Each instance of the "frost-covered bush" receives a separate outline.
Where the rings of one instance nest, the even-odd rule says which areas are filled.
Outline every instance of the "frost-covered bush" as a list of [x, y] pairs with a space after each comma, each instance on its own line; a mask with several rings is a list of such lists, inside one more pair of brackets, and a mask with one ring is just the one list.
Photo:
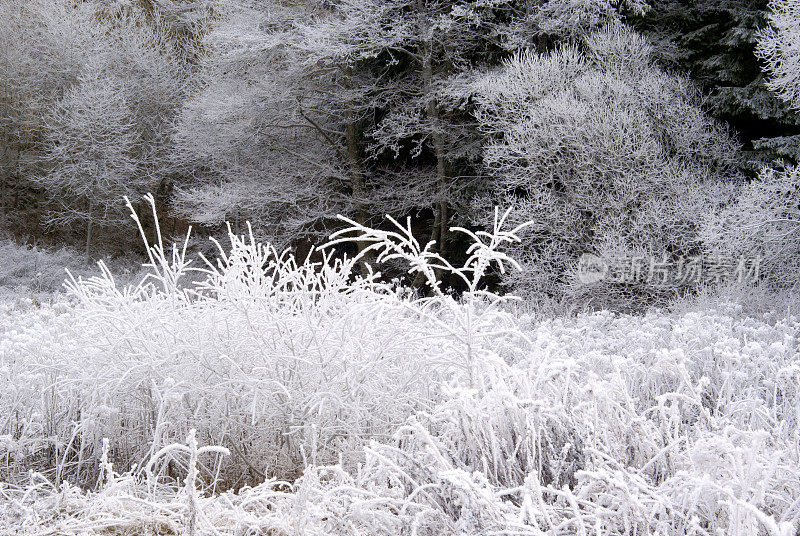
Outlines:
[[[306, 462], [331, 463], [340, 459], [349, 466], [360, 458], [358, 448], [367, 438], [385, 435], [433, 396], [428, 380], [436, 375], [423, 358], [439, 351], [437, 344], [413, 345], [428, 332], [400, 305], [392, 312], [361, 289], [347, 286], [351, 266], [335, 262], [320, 274], [312, 263], [298, 265], [290, 258], [236, 239], [230, 264], [211, 275], [214, 286], [192, 295], [178, 289], [147, 286], [118, 292], [109, 276], [75, 284], [72, 290], [82, 303], [51, 337], [34, 335], [35, 325], [27, 329], [5, 357], [11, 368], [10, 384], [24, 386], [30, 383], [15, 373], [29, 351], [38, 355], [36, 369], [42, 382], [54, 385], [41, 401], [36, 390], [5, 398], [12, 407], [25, 399], [26, 413], [15, 418], [48, 421], [48, 433], [39, 428], [21, 429], [15, 442], [30, 448], [30, 465], [59, 464], [69, 473], [91, 474], [101, 437], [110, 437], [113, 456], [124, 467], [197, 427], [199, 439], [226, 444], [235, 452], [235, 467], [228, 467], [222, 475], [232, 484], [242, 480], [242, 469], [253, 471], [243, 479], [250, 482], [266, 473], [287, 477], [295, 475]], [[260, 288], [248, 287], [248, 278]], [[59, 340], [71, 341], [61, 349]]]
[[[87, 265], [85, 257], [75, 250], [65, 247], [58, 249], [26, 244], [19, 244], [10, 239], [0, 239], [0, 296], [7, 297], [11, 300], [28, 299], [51, 301], [58, 295], [64, 295], [67, 269], [77, 276], [89, 277], [97, 272], [94, 268]], [[107, 261], [117, 275], [117, 283], [128, 284], [141, 278], [145, 272], [141, 265], [141, 260], [131, 256], [123, 256]]]
[[577, 294], [599, 306], [644, 295], [652, 302], [663, 290], [644, 281], [621, 285], [597, 284], [590, 287], [580, 286], [573, 272], [580, 254], [590, 253], [612, 261], [635, 257], [671, 260], [700, 253], [699, 227], [706, 213], [729, 196], [721, 181], [733, 174], [737, 146], [728, 133], [704, 114], [695, 88], [687, 79], [664, 72], [654, 63], [646, 40], [623, 26], [612, 26], [586, 37], [581, 46], [564, 46], [547, 53], [522, 52], [509, 59], [500, 71], [489, 75], [478, 84], [479, 99], [478, 120], [490, 139], [484, 148], [484, 160], [494, 178], [491, 194], [476, 203], [483, 207], [499, 197], [515, 208], [514, 217], [535, 222], [512, 254], [523, 266], [523, 270], [506, 276], [505, 282], [518, 293]]
[[65, 267], [86, 264], [75, 252], [67, 249], [53, 250], [52, 251], [35, 246], [19, 245], [10, 239], [0, 240], [0, 286], [10, 289], [19, 289], [24, 291], [52, 293], [63, 289], [63, 285], [66, 274]]
[[[363, 457], [359, 449], [370, 439], [388, 437], [416, 411], [428, 411], [440, 395], [439, 383], [448, 379], [469, 378], [468, 384], [479, 385], [488, 342], [507, 336], [500, 321], [507, 317], [496, 310], [498, 299], [477, 286], [490, 263], [507, 259], [495, 249], [515, 236], [496, 227], [494, 234], [472, 235], [476, 242], [466, 269], [452, 270], [471, 282], [473, 297], [462, 305], [439, 289], [434, 269], [446, 268], [444, 260], [415, 242], [408, 229], [399, 227], [399, 233], [369, 235], [388, 248], [378, 259], [397, 255], [422, 270], [436, 292], [434, 298], [419, 298], [379, 283], [376, 276], [355, 277], [351, 274], [358, 259], [342, 260], [325, 251], [300, 262], [290, 254], [231, 233], [229, 249], [219, 245], [219, 257], [198, 270], [203, 276], [195, 285], [181, 283], [191, 271], [183, 248], [169, 257], [161, 241], [149, 248], [152, 274], [138, 285], [120, 289], [103, 263], [101, 276], [70, 281], [69, 294], [80, 303], [69, 318], [52, 322], [47, 333], [36, 337], [37, 323], [14, 333], [3, 359], [9, 368], [8, 388], [44, 382], [52, 387], [40, 400], [32, 391], [9, 393], [8, 406], [26, 409], [7, 423], [15, 442], [27, 451], [25, 466], [58, 467], [58, 474], [92, 474], [102, 436], [110, 438], [113, 458], [127, 467], [195, 428], [200, 439], [231, 447], [234, 462], [222, 471], [229, 484], [270, 476], [293, 477], [306, 465], [340, 462], [350, 468]], [[47, 424], [47, 431], [23, 423], [35, 418]], [[356, 233], [368, 231], [351, 222]], [[241, 466], [251, 471], [243, 480]], [[35, 354], [35, 365], [26, 358]]]
[[800, 168], [790, 166], [782, 168], [764, 167], [757, 178], [740, 188], [734, 202], [709, 215], [704, 223], [702, 234], [705, 246], [711, 254], [730, 257], [745, 255], [759, 260], [759, 275], [766, 287], [795, 289], [800, 279]]

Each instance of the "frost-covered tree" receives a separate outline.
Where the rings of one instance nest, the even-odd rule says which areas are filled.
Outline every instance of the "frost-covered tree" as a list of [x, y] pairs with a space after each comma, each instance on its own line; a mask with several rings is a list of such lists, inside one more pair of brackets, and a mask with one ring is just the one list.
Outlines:
[[[137, 184], [156, 190], [163, 179], [172, 120], [183, 97], [191, 67], [189, 60], [193, 32], [198, 31], [198, 21], [183, 25], [167, 17], [172, 1], [136, 4], [122, 2], [10, 1], [1, 4], [2, 18], [0, 36], [0, 62], [4, 75], [0, 81], [0, 134], [3, 140], [2, 186], [28, 195], [33, 202], [51, 209], [50, 223], [99, 221], [100, 213], [106, 228], [116, 219], [107, 211], [87, 210], [87, 196], [76, 192], [90, 192], [99, 184], [121, 184], [120, 170], [125, 169], [127, 187], [105, 192], [102, 188], [91, 195], [114, 197], [122, 209], [122, 194], [142, 190]], [[15, 202], [8, 209], [8, 214], [22, 221], [21, 202]], [[118, 219], [125, 223], [125, 212], [117, 209]], [[87, 156], [87, 162], [78, 164], [77, 155]], [[99, 165], [100, 154], [106, 154], [106, 163]], [[101, 176], [105, 169], [114, 170], [109, 177]], [[200, 19], [206, 12], [194, 7]], [[101, 139], [93, 149], [95, 135]]]
[[744, 256], [758, 261], [759, 271], [758, 276], [769, 285], [785, 288], [797, 287], [800, 282], [800, 203], [800, 169], [794, 166], [777, 168], [765, 166], [756, 179], [741, 187], [734, 202], [709, 215], [701, 230], [706, 246], [712, 254], [730, 257]]
[[0, 201], [5, 222], [23, 231], [37, 216], [24, 208], [34, 206], [38, 198], [28, 178], [39, 173], [37, 154], [43, 131], [43, 118], [68, 87], [75, 82], [87, 55], [93, 55], [97, 48], [95, 43], [103, 37], [93, 19], [94, 11], [89, 5], [55, 1], [32, 0], [28, 2], [18, 1], [7, 1], [0, 3], [0, 77]]
[[86, 256], [89, 258], [93, 227], [107, 225], [122, 219], [119, 203], [123, 196], [144, 192], [150, 185], [137, 158], [138, 135], [135, 115], [125, 97], [126, 89], [124, 81], [98, 72], [87, 72], [80, 75], [77, 84], [68, 89], [63, 98], [48, 115], [44, 143], [44, 153], [53, 163], [51, 171], [37, 179], [58, 204], [50, 222], [60, 225], [69, 225], [79, 221], [86, 224]]
[[387, 10], [386, 2], [377, 2], [395, 24], [381, 24], [367, 36], [380, 35], [392, 47], [376, 49], [396, 58], [401, 66], [397, 83], [381, 95], [381, 102], [387, 113], [371, 134], [373, 141], [371, 148], [375, 153], [388, 148], [397, 154], [405, 147], [412, 145], [411, 155], [418, 156], [427, 150], [435, 165], [435, 183], [427, 196], [434, 204], [436, 216], [431, 236], [444, 248], [451, 218], [451, 205], [462, 214], [467, 211], [465, 189], [477, 186], [474, 181], [480, 158], [480, 138], [471, 116], [473, 89], [470, 82], [475, 73], [491, 66], [508, 53], [545, 37], [560, 39], [573, 38], [604, 22], [619, 19], [621, 6], [642, 10], [645, 6], [639, 2], [609, 2], [605, 0], [494, 1], [464, 0], [458, 2], [408, 0], [397, 2]]
[[350, 168], [359, 163], [348, 165], [343, 121], [344, 115], [353, 114], [353, 100], [320, 75], [331, 68], [307, 62], [295, 45], [294, 22], [308, 6], [248, 6], [243, 1], [219, 6], [222, 18], [204, 40], [206, 54], [202, 59], [198, 90], [183, 106], [175, 130], [173, 162], [184, 177], [175, 199], [175, 210], [190, 220], [214, 227], [230, 220], [234, 225], [249, 219], [257, 232], [282, 245], [305, 233], [312, 232], [320, 220], [348, 210], [343, 184], [358, 190]]
[[764, 62], [766, 71], [770, 77], [767, 86], [794, 108], [800, 108], [800, 4], [795, 0], [770, 0], [769, 25], [760, 32], [758, 46], [756, 51], [758, 56]]
[[[516, 252], [526, 264], [520, 275], [507, 278], [508, 284], [520, 291], [547, 291], [557, 295], [567, 291], [573, 281], [570, 274], [581, 254], [592, 253], [609, 259], [678, 257], [699, 252], [698, 224], [720, 194], [719, 181], [734, 169], [737, 146], [730, 136], [703, 113], [697, 91], [687, 79], [662, 72], [652, 61], [648, 44], [642, 37], [620, 26], [613, 26], [588, 36], [581, 47], [565, 45], [550, 53], [522, 52], [509, 59], [498, 73], [491, 74], [478, 84], [480, 97], [477, 117], [489, 138], [484, 150], [484, 160], [494, 177], [494, 196], [487, 204], [494, 203], [498, 196], [517, 206], [518, 218], [537, 223]], [[637, 283], [622, 290], [647, 290]]]
[[186, 71], [171, 42], [168, 29], [156, 15], [130, 9], [113, 9], [104, 6], [91, 10], [91, 16], [76, 28], [93, 39], [65, 43], [78, 48], [73, 80], [63, 90], [63, 94], [43, 111], [41, 119], [42, 139], [37, 157], [41, 171], [30, 178], [44, 190], [51, 203], [50, 224], [86, 223], [86, 248], [88, 256], [94, 229], [100, 227], [109, 230], [127, 223], [123, 196], [158, 190], [163, 179], [173, 118], [185, 95]]

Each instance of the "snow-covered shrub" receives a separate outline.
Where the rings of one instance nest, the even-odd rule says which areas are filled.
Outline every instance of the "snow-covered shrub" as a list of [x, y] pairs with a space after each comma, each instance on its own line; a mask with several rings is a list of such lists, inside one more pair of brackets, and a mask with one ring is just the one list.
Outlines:
[[29, 292], [40, 292], [53, 293], [62, 289], [66, 274], [65, 267], [85, 264], [84, 260], [73, 251], [67, 249], [49, 250], [36, 246], [20, 245], [9, 239], [4, 240], [0, 239], [0, 257], [3, 261], [0, 265], [0, 286], [12, 289], [23, 289]]
[[714, 286], [708, 286], [693, 294], [681, 297], [670, 303], [669, 310], [681, 315], [688, 312], [701, 311], [718, 308], [722, 305], [727, 309], [737, 308], [737, 315], [756, 318], [769, 322], [773, 322], [777, 319], [793, 314], [800, 310], [800, 295], [790, 289], [782, 288], [774, 288], [764, 284], [755, 285], [733, 281], [728, 283]]
[[[24, 387], [32, 381], [16, 377], [18, 365], [29, 364], [51, 388], [40, 401], [27, 392], [18, 403], [47, 423], [47, 434], [41, 427], [15, 433], [16, 442], [31, 442], [29, 466], [58, 467], [58, 473], [87, 475], [96, 464], [101, 437], [111, 438], [111, 454], [123, 467], [143, 460], [164, 445], [183, 438], [194, 427], [200, 440], [229, 446], [234, 453], [222, 474], [230, 485], [242, 480], [241, 466], [250, 470], [243, 482], [267, 476], [296, 477], [305, 465], [340, 462], [349, 469], [363, 457], [360, 448], [370, 439], [388, 437], [415, 412], [430, 410], [440, 395], [440, 382], [460, 378], [475, 387], [481, 383], [485, 366], [495, 366], [515, 329], [509, 316], [497, 310], [501, 300], [478, 286], [490, 263], [510, 260], [496, 249], [515, 236], [501, 229], [504, 220], [496, 216], [494, 233], [472, 235], [476, 243], [465, 268], [456, 269], [415, 242], [407, 228], [388, 237], [376, 231], [376, 246], [388, 248], [378, 260], [398, 254], [425, 272], [436, 296], [418, 299], [378, 282], [377, 276], [359, 277], [351, 275], [358, 259], [335, 258], [331, 252], [314, 252], [304, 261], [246, 236], [229, 235], [230, 247], [219, 245], [219, 257], [194, 270], [183, 247], [170, 255], [161, 240], [149, 247], [151, 274], [138, 285], [119, 288], [104, 263], [99, 276], [71, 281], [67, 287], [78, 305], [71, 319], [52, 324], [58, 336], [34, 337], [31, 330], [10, 345], [4, 360], [12, 366], [10, 382]], [[463, 305], [439, 289], [434, 269], [448, 268], [471, 283], [469, 297]], [[181, 283], [193, 271], [203, 275], [196, 284]], [[63, 339], [61, 349], [42, 346]], [[35, 366], [24, 356], [29, 352], [37, 356]], [[22, 416], [8, 425], [21, 426]], [[355, 225], [343, 232], [363, 230]], [[143, 239], [147, 236], [136, 216]]]
[[734, 202], [709, 215], [702, 229], [702, 234], [705, 246], [711, 254], [731, 257], [744, 254], [760, 261], [759, 275], [765, 285], [781, 288], [796, 288], [800, 277], [800, 168], [791, 166], [782, 168], [764, 167], [756, 179], [741, 187]]
[[[34, 302], [49, 302], [64, 294], [67, 269], [77, 276], [88, 277], [96, 273], [95, 268], [87, 265], [85, 257], [75, 250], [67, 247], [55, 248], [26, 244], [18, 244], [12, 239], [0, 239], [0, 299], [23, 302], [30, 300]], [[141, 260], [130, 255], [112, 259], [107, 262], [117, 275], [117, 282], [121, 284], [129, 284], [140, 279], [145, 272], [141, 266]]]
[[[175, 484], [160, 479], [150, 482], [144, 473], [107, 470], [95, 492], [82, 492], [37, 474], [28, 482], [0, 487], [0, 520], [24, 533], [44, 525], [60, 531], [98, 533], [113, 526], [130, 530], [182, 530], [193, 516], [198, 533], [245, 534], [269, 533], [334, 534], [484, 534], [504, 531], [519, 534], [662, 534], [671, 536], [733, 534], [789, 536], [798, 529], [800, 487], [795, 431], [798, 425], [798, 319], [791, 317], [771, 323], [740, 316], [736, 307], [670, 316], [659, 313], [638, 317], [601, 313], [541, 322], [526, 328], [527, 340], [516, 340], [519, 352], [487, 374], [480, 388], [470, 388], [466, 375], [442, 385], [439, 398], [409, 417], [389, 435], [364, 444], [359, 464], [308, 465], [294, 481], [267, 480], [256, 486], [219, 494], [211, 493], [219, 458], [199, 459], [195, 496], [186, 486], [186, 458], [173, 459]], [[155, 462], [163, 477], [171, 472], [165, 460]], [[178, 447], [165, 445], [156, 459]]]
[[590, 286], [581, 284], [575, 276], [575, 265], [584, 252], [598, 256], [612, 263], [634, 258], [674, 260], [700, 254], [699, 226], [707, 212], [730, 196], [721, 180], [734, 174], [736, 144], [727, 132], [703, 114], [698, 93], [687, 79], [664, 72], [654, 63], [646, 39], [619, 25], [586, 36], [581, 46], [564, 46], [545, 53], [522, 51], [507, 61], [502, 69], [478, 83], [479, 103], [477, 119], [490, 139], [484, 148], [484, 160], [494, 178], [493, 192], [475, 203], [484, 207], [502, 198], [501, 204], [513, 206], [515, 221], [533, 221], [522, 242], [509, 251], [524, 266], [521, 272], [509, 273], [504, 281], [517, 293], [534, 294], [541, 291], [555, 296], [574, 295], [597, 306], [629, 303], [642, 295], [649, 303], [675, 290], [644, 280], [612, 285], [606, 280]]

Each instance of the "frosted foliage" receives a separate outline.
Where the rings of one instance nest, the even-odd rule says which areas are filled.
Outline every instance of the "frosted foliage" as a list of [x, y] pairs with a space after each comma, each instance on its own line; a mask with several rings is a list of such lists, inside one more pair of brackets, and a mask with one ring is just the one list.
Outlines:
[[49, 224], [60, 225], [85, 222], [91, 239], [91, 224], [113, 226], [125, 221], [124, 195], [140, 195], [154, 186], [164, 170], [166, 147], [175, 110], [183, 97], [185, 78], [166, 24], [153, 13], [147, 16], [138, 8], [120, 9], [94, 2], [40, 1], [23, 2], [12, 0], [0, 6], [5, 29], [0, 39], [0, 66], [4, 73], [0, 103], [0, 126], [14, 138], [12, 145], [21, 151], [17, 172], [40, 189], [48, 200]]
[[636, 13], [644, 13], [648, 8], [647, 3], [640, 0], [627, 1], [591, 0], [548, 0], [536, 9], [532, 9], [528, 18], [542, 34], [575, 37], [595, 29], [606, 23], [619, 20], [619, 8], [622, 7]]
[[[800, 422], [800, 321], [793, 316], [771, 321], [745, 317], [737, 306], [721, 304], [703, 312], [633, 316], [600, 313], [540, 321], [511, 311], [500, 297], [483, 290], [480, 280], [488, 266], [516, 269], [500, 246], [516, 242], [521, 228], [508, 230], [508, 215], [497, 212], [490, 232], [469, 235], [474, 244], [464, 265], [455, 266], [411, 237], [408, 225], [395, 222], [380, 231], [349, 221], [333, 242], [362, 240], [379, 260], [404, 261], [431, 286], [428, 298], [379, 283], [373, 275], [352, 276], [357, 261], [322, 252], [302, 262], [248, 236], [235, 236], [186, 284], [192, 264], [181, 247], [169, 251], [160, 238], [149, 247], [151, 276], [137, 286], [118, 289], [104, 264], [98, 277], [68, 282], [73, 301], [35, 308], [3, 304], [0, 317], [0, 525], [16, 534], [124, 534], [487, 535], [794, 535], [800, 526], [800, 463], [796, 431]], [[468, 289], [458, 300], [441, 291], [435, 279], [443, 270], [463, 280]]]
[[49, 117], [48, 156], [59, 163], [41, 182], [54, 191], [61, 191], [66, 198], [73, 197], [89, 201], [88, 209], [84, 212], [77, 209], [60, 213], [56, 218], [61, 221], [93, 219], [92, 210], [102, 214], [119, 212], [119, 193], [131, 194], [146, 184], [138, 175], [139, 170], [134, 155], [137, 139], [134, 115], [124, 96], [125, 89], [123, 80], [96, 72], [89, 72], [79, 76], [77, 84], [69, 89]]
[[0, 61], [4, 74], [1, 83], [4, 90], [3, 105], [8, 107], [2, 119], [13, 122], [14, 113], [24, 114], [22, 120], [33, 120], [72, 81], [83, 63], [83, 53], [94, 49], [92, 41], [98, 38], [98, 28], [90, 23], [93, 13], [89, 5], [70, 6], [65, 2], [30, 1], [25, 3], [8, 1], [0, 4], [0, 13], [3, 17], [5, 30], [0, 37]]
[[[225, 221], [252, 221], [257, 228], [266, 228], [270, 238], [277, 243], [285, 242], [320, 219], [321, 215], [333, 212], [328, 205], [336, 203], [336, 196], [324, 182], [326, 177], [336, 176], [338, 172], [331, 163], [331, 152], [301, 129], [289, 136], [287, 130], [279, 127], [294, 120], [286, 109], [291, 106], [291, 96], [282, 95], [280, 85], [273, 80], [248, 83], [243, 80], [223, 80], [211, 82], [185, 103], [180, 113], [173, 141], [176, 148], [172, 162], [187, 169], [199, 168], [196, 179], [177, 188], [174, 204], [177, 213], [193, 221], [207, 225], [224, 225]], [[275, 100], [260, 112], [266, 94]], [[300, 157], [295, 149], [301, 143], [305, 152]]]
[[759, 34], [756, 53], [763, 62], [769, 78], [766, 86], [794, 108], [800, 108], [800, 4], [794, 0], [770, 0], [769, 5], [769, 25], [762, 29]]
[[[293, 44], [290, 29], [302, 8], [270, 6], [258, 9], [234, 2], [223, 10], [202, 41], [206, 51], [199, 66], [197, 90], [185, 101], [177, 118], [173, 141], [172, 163], [184, 176], [178, 180], [173, 202], [176, 213], [190, 221], [209, 226], [223, 226], [227, 220], [236, 224], [248, 221], [274, 244], [285, 244], [301, 235], [313, 233], [319, 222], [347, 206], [347, 197], [336, 192], [336, 183], [348, 179], [337, 159], [338, 142], [330, 144], [340, 127], [330, 122], [321, 108], [336, 110], [332, 114], [342, 114], [345, 106], [337, 101], [329, 102], [319, 97], [322, 92], [328, 100], [338, 98], [338, 92], [318, 86], [317, 74], [324, 67], [305, 63]], [[318, 124], [328, 139], [313, 127]], [[313, 124], [301, 114], [310, 113]]]
[[515, 253], [525, 268], [506, 279], [518, 291], [544, 290], [557, 293], [568, 291], [570, 284], [570, 266], [584, 251], [614, 258], [641, 255], [658, 258], [669, 251], [671, 255], [686, 255], [700, 244], [696, 229], [705, 214], [728, 196], [722, 179], [736, 175], [733, 167], [737, 147], [730, 135], [704, 115], [694, 88], [688, 80], [665, 73], [652, 63], [649, 46], [641, 36], [617, 25], [587, 36], [583, 51], [574, 46], [563, 46], [550, 53], [520, 52], [507, 61], [501, 71], [489, 75], [477, 84], [479, 106], [476, 116], [490, 140], [484, 147], [484, 160], [494, 178], [495, 195], [510, 197], [519, 219], [535, 221]]
[[741, 187], [734, 203], [712, 214], [705, 220], [702, 231], [704, 244], [715, 254], [723, 255], [745, 254], [760, 259], [761, 271], [764, 275], [765, 283], [779, 287], [790, 288], [798, 284], [800, 242], [798, 238], [800, 231], [800, 170], [796, 167], [775, 168], [765, 167], [756, 179]]

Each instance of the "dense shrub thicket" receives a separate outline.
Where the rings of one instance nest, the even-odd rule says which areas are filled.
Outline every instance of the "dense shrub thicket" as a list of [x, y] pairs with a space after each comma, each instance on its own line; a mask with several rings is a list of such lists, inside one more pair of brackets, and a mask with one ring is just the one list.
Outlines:
[[714, 212], [706, 220], [702, 229], [703, 239], [711, 254], [732, 256], [739, 254], [747, 254], [760, 257], [765, 285], [797, 291], [798, 281], [798, 233], [800, 229], [800, 172], [797, 167], [791, 167], [765, 168], [756, 179], [741, 187], [734, 201], [720, 210]]

